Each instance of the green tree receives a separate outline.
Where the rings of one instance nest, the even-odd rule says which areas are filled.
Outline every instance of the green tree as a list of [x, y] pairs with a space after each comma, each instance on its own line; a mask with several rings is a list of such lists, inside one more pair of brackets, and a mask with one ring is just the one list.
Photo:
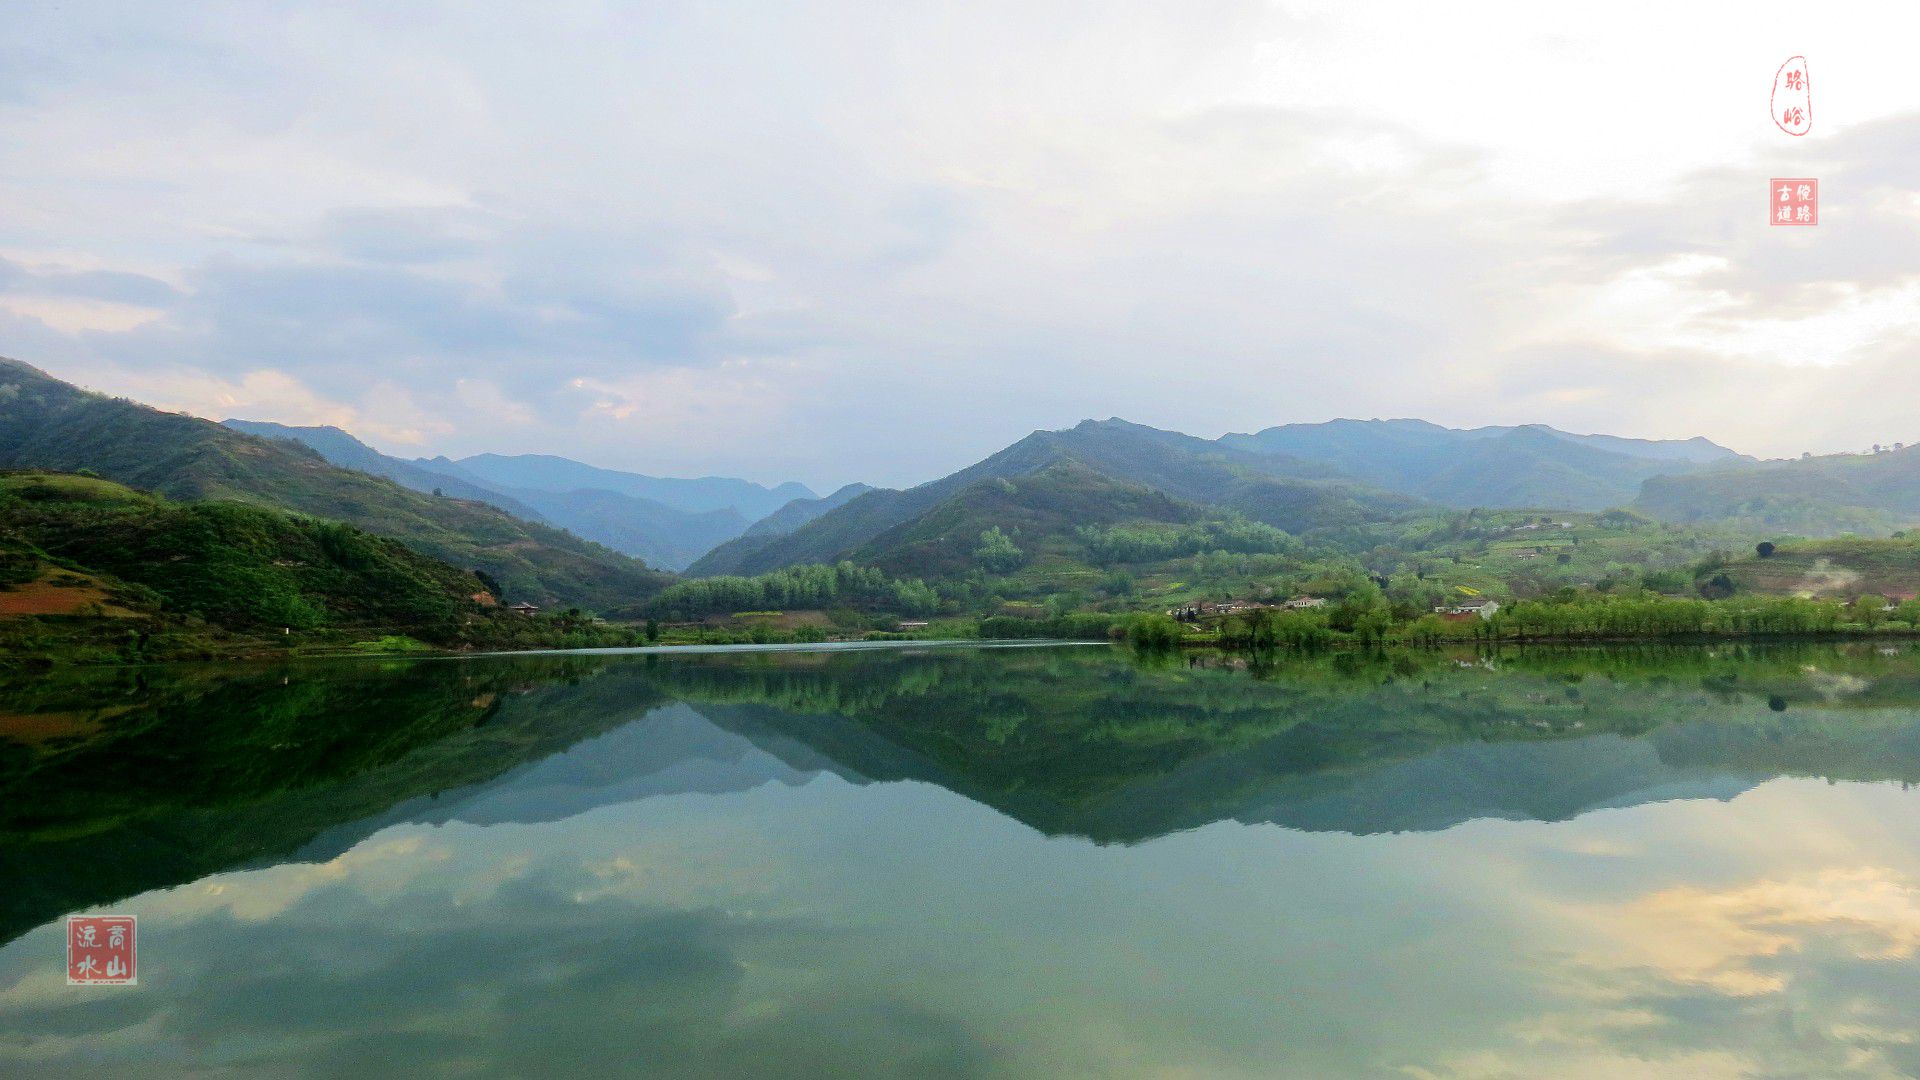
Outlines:
[[973, 556], [982, 568], [994, 573], [1008, 573], [1020, 567], [1025, 562], [1025, 554], [997, 524], [980, 533], [979, 546], [974, 549]]

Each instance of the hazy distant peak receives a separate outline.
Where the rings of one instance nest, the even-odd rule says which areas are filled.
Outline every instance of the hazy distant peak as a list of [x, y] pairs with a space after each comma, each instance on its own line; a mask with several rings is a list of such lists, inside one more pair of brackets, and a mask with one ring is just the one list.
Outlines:
[[804, 485], [790, 481], [771, 487], [739, 478], [714, 476], [691, 478], [661, 477], [592, 465], [557, 455], [535, 454], [508, 455], [485, 453], [459, 459], [452, 463], [465, 474], [491, 484], [562, 494], [587, 489], [607, 490], [660, 503], [684, 511], [696, 513], [731, 508], [748, 520], [757, 520], [795, 498], [814, 498], [818, 495]]
[[1460, 506], [1603, 509], [1633, 501], [1642, 482], [1653, 476], [1684, 472], [1744, 458], [1703, 438], [1660, 440], [1569, 433], [1541, 423], [1456, 429], [1416, 419], [1378, 420], [1341, 419], [1322, 423], [1280, 425], [1252, 434], [1223, 435], [1218, 444], [1245, 452], [1317, 460], [1384, 488]]

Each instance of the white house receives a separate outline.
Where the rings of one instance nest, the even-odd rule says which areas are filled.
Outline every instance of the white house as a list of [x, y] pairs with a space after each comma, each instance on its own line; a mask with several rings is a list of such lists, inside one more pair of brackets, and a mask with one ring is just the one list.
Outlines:
[[1497, 601], [1489, 599], [1478, 599], [1447, 605], [1442, 605], [1433, 609], [1436, 614], [1462, 616], [1474, 615], [1484, 619], [1489, 619], [1499, 610], [1500, 605]]

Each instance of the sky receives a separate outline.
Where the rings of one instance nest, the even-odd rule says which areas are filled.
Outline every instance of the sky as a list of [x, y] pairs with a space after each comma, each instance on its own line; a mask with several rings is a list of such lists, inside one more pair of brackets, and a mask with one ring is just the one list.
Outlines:
[[[546, 452], [653, 474], [902, 485], [942, 476], [1036, 429], [1113, 416], [1205, 436], [1338, 417], [1420, 417], [1454, 426], [1532, 422], [1640, 437], [1705, 437], [1765, 457], [1919, 440], [1920, 82], [1910, 76], [1920, 6], [1612, 3], [1608, 5], [1180, 2], [333, 4], [11, 2], [0, 8], [0, 352], [85, 386], [204, 416], [336, 424], [397, 455]], [[1814, 121], [1806, 137], [1783, 134], [1769, 115], [1774, 73], [1794, 54], [1808, 58]], [[1768, 226], [1771, 177], [1821, 180], [1817, 227]]]

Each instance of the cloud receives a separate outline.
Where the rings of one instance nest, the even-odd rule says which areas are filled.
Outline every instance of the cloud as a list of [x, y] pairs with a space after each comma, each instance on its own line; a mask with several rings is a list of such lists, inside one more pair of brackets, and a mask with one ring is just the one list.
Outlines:
[[[1880, 441], [1914, 438], [1883, 392], [1904, 377], [1920, 296], [1907, 253], [1920, 237], [1920, 195], [1905, 166], [1920, 138], [1920, 94], [1896, 78], [1899, 33], [1852, 35], [1793, 11], [1833, 79], [1815, 137], [1785, 141], [1755, 103], [1774, 67], [1764, 3], [1748, 27], [1677, 27], [1660, 40], [1523, 6], [1475, 22], [1405, 4], [1383, 11], [1220, 1], [1191, 9], [1122, 2], [1089, 14], [992, 3], [949, 12], [850, 3], [621, 9], [566, 5], [549, 15], [336, 5], [323, 12], [254, 5], [163, 16], [141, 6], [11, 9], [0, 21], [20, 60], [0, 86], [0, 281], [14, 322], [0, 350], [88, 379], [188, 369], [225, 381], [282, 371], [335, 407], [352, 407], [374, 382], [405, 388], [416, 415], [388, 427], [430, 433], [447, 452], [548, 450], [634, 468], [905, 484], [948, 471], [1033, 429], [1113, 414], [1204, 434], [1341, 415], [1419, 415], [1454, 424], [1535, 421], [1636, 435], [1706, 435], [1755, 453], [1850, 448], [1858, 437], [1829, 414], [1873, 415]], [[1759, 201], [1766, 177], [1820, 175], [1824, 224], [1804, 231], [1766, 228]], [[469, 424], [463, 380], [492, 387], [523, 416], [507, 429]], [[1620, 81], [1626, 56], [1654, 65], [1661, 78]]]
[[345, 257], [373, 262], [409, 264], [433, 263], [478, 256], [495, 234], [494, 224], [485, 214], [457, 207], [338, 208], [325, 213], [320, 228], [321, 240]]
[[178, 298], [177, 290], [166, 282], [144, 274], [109, 270], [72, 270], [56, 267], [26, 266], [0, 257], [0, 291], [97, 300], [152, 307], [163, 307]]
[[856, 1045], [874, 1075], [969, 1076], [986, 1072], [987, 1045], [959, 1021], [880, 988], [841, 985], [831, 994], [789, 995], [755, 981], [747, 957], [806, 970], [846, 933], [791, 916], [670, 908], [641, 898], [647, 882], [614, 882], [570, 856], [458, 855], [458, 883], [441, 878], [453, 856], [415, 831], [373, 839], [327, 865], [292, 864], [237, 879], [233, 890], [198, 887], [160, 898], [141, 920], [154, 990], [86, 1001], [26, 979], [1, 990], [0, 1059], [30, 1069], [115, 1075], [124, 1067], [252, 1072], [286, 1067], [295, 1057], [311, 1072], [360, 1076], [407, 1076], [471, 1070], [519, 1075], [553, 1073], [739, 1076], [761, 1073], [774, 1061], [798, 1075], [831, 1075]]

